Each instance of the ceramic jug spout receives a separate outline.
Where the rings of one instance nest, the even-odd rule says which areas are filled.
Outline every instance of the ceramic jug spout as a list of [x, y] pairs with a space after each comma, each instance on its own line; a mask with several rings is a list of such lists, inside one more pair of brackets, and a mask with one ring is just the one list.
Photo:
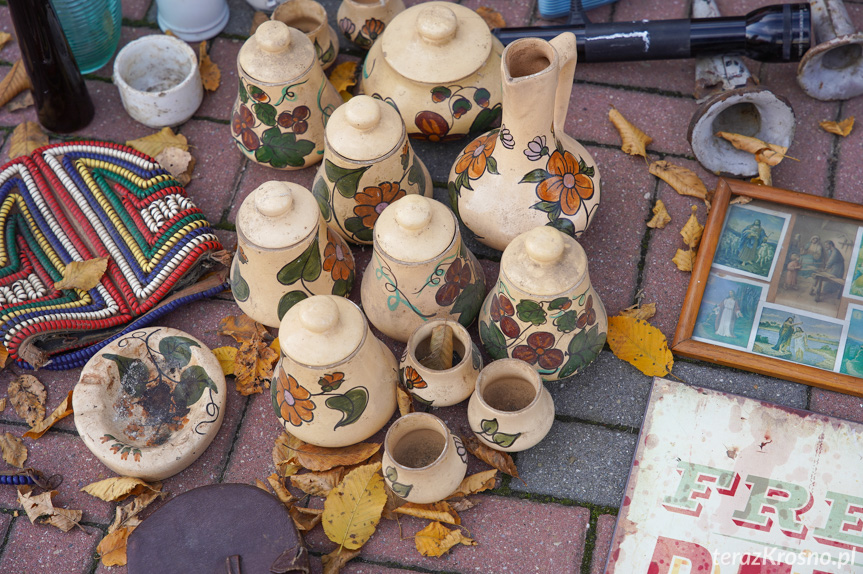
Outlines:
[[554, 132], [563, 133], [572, 89], [577, 59], [577, 43], [575, 35], [569, 31], [555, 37], [548, 43], [556, 50], [559, 60], [559, 73], [555, 97], [554, 116]]

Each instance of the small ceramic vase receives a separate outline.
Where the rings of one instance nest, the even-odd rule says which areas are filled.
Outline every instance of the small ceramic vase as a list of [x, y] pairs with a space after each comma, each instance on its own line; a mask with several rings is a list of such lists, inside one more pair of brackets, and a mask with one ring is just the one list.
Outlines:
[[404, 0], [342, 0], [337, 13], [337, 19], [339, 27], [346, 39], [352, 42], [362, 49], [368, 50], [372, 44], [382, 33], [385, 28], [396, 15], [405, 10]]
[[450, 431], [444, 422], [434, 415], [416, 412], [400, 417], [390, 427], [385, 437], [382, 470], [386, 483], [397, 496], [411, 503], [426, 504], [437, 502], [452, 494], [458, 488], [465, 476], [467, 468], [467, 452], [460, 439]]
[[479, 137], [466, 146], [451, 169], [448, 186], [451, 204], [463, 223], [476, 234], [480, 242], [502, 251], [514, 237], [536, 226], [546, 224], [577, 238], [586, 230], [600, 203], [600, 177], [595, 163], [584, 147], [564, 132], [576, 61], [576, 39], [572, 33], [563, 33], [549, 42], [536, 38], [519, 39], [506, 47], [502, 62], [504, 112], [502, 126]]
[[316, 56], [324, 70], [328, 69], [334, 62], [339, 52], [339, 39], [335, 30], [328, 24], [326, 11], [322, 5], [314, 0], [288, 0], [276, 7], [270, 19], [280, 21], [291, 27], [301, 30], [311, 41], [314, 47]]
[[476, 389], [468, 404], [468, 420], [474, 434], [492, 449], [508, 452], [518, 452], [528, 449], [540, 442], [548, 433], [554, 421], [555, 409], [552, 398], [536, 372], [526, 363], [513, 359], [500, 359], [484, 368], [476, 382]]
[[[361, 84], [363, 93], [391, 102], [401, 113], [410, 136], [435, 142], [462, 138], [469, 133], [480, 134], [501, 124], [501, 91], [500, 58], [504, 46], [491, 34], [486, 22], [470, 8], [448, 2], [428, 2], [411, 7], [395, 16], [378, 40], [373, 43], [364, 63]], [[533, 107], [532, 102], [523, 105]]]
[[485, 290], [484, 273], [475, 257], [462, 242], [455, 216], [443, 204], [419, 195], [408, 195], [384, 210], [375, 225], [373, 254], [362, 280], [361, 297], [364, 311], [371, 322], [386, 335], [404, 343], [420, 325], [436, 317], [451, 319], [467, 326], [473, 322], [480, 307]]
[[212, 38], [221, 32], [227, 24], [230, 16], [227, 0], [156, 0], [158, 25], [163, 32], [171, 31], [175, 36], [186, 42], [198, 42]]
[[238, 147], [246, 156], [260, 164], [279, 169], [300, 169], [319, 162], [323, 155], [325, 126], [331, 114], [344, 101], [326, 77], [315, 55], [315, 50], [311, 42], [302, 32], [274, 19], [261, 24], [240, 50], [238, 57], [239, 94], [233, 108], [231, 130]]
[[[407, 390], [420, 402], [426, 405], [438, 407], [449, 406], [462, 402], [473, 393], [476, 381], [482, 366], [482, 359], [480, 351], [472, 341], [466, 328], [457, 322], [446, 319], [434, 319], [419, 326], [410, 337], [400, 362], [400, 380]], [[453, 331], [453, 366], [448, 369], [440, 370], [427, 367], [420, 361], [430, 353], [432, 330], [442, 325], [449, 325]]]
[[354, 260], [349, 245], [322, 220], [312, 194], [300, 185], [286, 182], [271, 181], [261, 185], [246, 198], [240, 208], [236, 221], [238, 246], [232, 264], [230, 281], [232, 293], [241, 310], [255, 320], [267, 326], [276, 328], [287, 311], [296, 303], [312, 295], [323, 294], [347, 296], [352, 290], [355, 274]]
[[362, 95], [353, 98], [335, 110], [326, 128], [324, 161], [317, 174], [312, 189], [325, 219], [332, 224], [343, 237], [354, 243], [371, 244], [373, 240], [373, 226], [384, 208], [408, 194], [420, 194], [431, 198], [433, 189], [431, 178], [424, 164], [415, 154], [406, 135], [403, 121], [396, 110], [382, 101]]
[[550, 227], [542, 226], [516, 237], [503, 253], [497, 285], [490, 290], [481, 310], [479, 320], [480, 337], [489, 355], [496, 359], [510, 357], [523, 360], [533, 366], [547, 382], [572, 376], [596, 359], [605, 342], [608, 326], [605, 309], [589, 278], [587, 258], [583, 249], [576, 240]]
[[284, 316], [279, 329], [280, 359], [276, 366], [271, 386], [273, 406], [286, 431], [304, 441], [321, 447], [343, 447], [361, 442], [382, 428], [390, 419], [396, 409], [397, 363], [391, 351], [371, 333], [362, 312], [354, 303], [344, 298], [324, 295], [312, 297], [297, 304]]

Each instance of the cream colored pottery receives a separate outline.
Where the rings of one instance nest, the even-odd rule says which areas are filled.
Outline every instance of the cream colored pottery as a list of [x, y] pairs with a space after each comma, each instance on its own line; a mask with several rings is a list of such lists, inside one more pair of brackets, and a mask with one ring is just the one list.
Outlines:
[[344, 101], [326, 77], [316, 57], [313, 44], [301, 31], [287, 26], [278, 20], [263, 22], [241, 48], [238, 57], [239, 94], [232, 111], [231, 131], [239, 149], [254, 162], [278, 169], [299, 169], [319, 162], [323, 156], [325, 126], [333, 111]]
[[283, 318], [279, 329], [280, 359], [275, 368], [271, 388], [273, 406], [284, 427], [289, 433], [306, 442], [323, 447], [343, 447], [365, 440], [383, 427], [390, 419], [396, 409], [397, 363], [391, 351], [371, 333], [362, 312], [353, 302], [340, 297], [322, 295], [309, 298], [298, 303]]
[[[482, 358], [479, 350], [472, 341], [466, 328], [459, 323], [448, 319], [434, 319], [419, 326], [410, 337], [400, 362], [400, 380], [407, 390], [420, 402], [427, 405], [438, 407], [455, 405], [465, 400], [473, 393], [477, 376], [482, 368]], [[460, 359], [451, 368], [443, 370], [432, 369], [423, 365], [420, 359], [426, 357], [430, 351], [432, 332], [439, 325], [449, 325], [453, 331], [453, 351]]]
[[370, 322], [386, 335], [404, 343], [419, 326], [434, 318], [447, 318], [469, 326], [475, 319], [485, 291], [484, 273], [475, 257], [463, 243], [455, 217], [447, 207], [437, 201], [418, 195], [408, 195], [384, 210], [375, 225], [373, 254], [364, 274], [361, 286], [361, 297], [364, 310]]
[[496, 359], [510, 357], [523, 360], [533, 366], [545, 381], [553, 381], [574, 375], [594, 360], [604, 346], [608, 328], [607, 316], [603, 305], [589, 278], [587, 256], [576, 240], [550, 227], [542, 226], [516, 237], [502, 254], [497, 284], [490, 291], [482, 307], [479, 318], [480, 337], [489, 355]]
[[411, 413], [396, 420], [388, 429], [384, 442], [384, 451], [381, 468], [387, 485], [399, 497], [411, 503], [424, 504], [437, 502], [454, 493], [464, 479], [467, 469], [467, 452], [459, 437], [450, 432], [446, 424], [437, 417], [427, 413]]
[[327, 69], [334, 63], [339, 51], [339, 39], [337, 33], [327, 22], [327, 12], [321, 4], [313, 0], [288, 0], [274, 9], [271, 19], [280, 21], [303, 32], [313, 44], [316, 56], [323, 69]]
[[449, 2], [427, 2], [409, 8], [397, 15], [371, 47], [364, 63], [361, 82], [363, 93], [391, 102], [400, 111], [410, 136], [435, 142], [460, 138], [468, 134], [480, 134], [500, 125], [501, 101], [500, 57], [504, 47], [491, 33], [483, 19], [469, 8]]
[[337, 19], [339, 27], [347, 40], [351, 41], [361, 48], [368, 50], [372, 44], [382, 33], [385, 28], [397, 14], [405, 10], [404, 0], [342, 0], [337, 12]]
[[395, 109], [381, 101], [364, 95], [353, 98], [334, 112], [326, 128], [325, 153], [323, 163], [316, 176], [312, 189], [324, 217], [345, 238], [354, 243], [369, 244], [373, 242], [373, 227], [383, 209], [408, 194], [420, 194], [431, 198], [433, 189], [431, 178], [424, 164], [415, 154], [406, 135], [403, 121]]
[[537, 444], [547, 435], [553, 424], [555, 412], [553, 401], [537, 373], [526, 363], [513, 359], [502, 359], [489, 364], [481, 373], [476, 382], [476, 389], [468, 404], [468, 420], [474, 434], [492, 449], [508, 452], [517, 452], [525, 450]]
[[600, 176], [593, 159], [581, 145], [563, 131], [569, 103], [576, 61], [576, 39], [572, 33], [563, 33], [549, 42], [535, 38], [519, 39], [506, 47], [502, 60], [504, 110], [502, 126], [479, 137], [465, 147], [453, 166], [449, 178], [450, 202], [463, 223], [476, 234], [480, 242], [502, 251], [514, 237], [538, 225], [550, 225], [577, 238], [586, 230], [600, 203]]
[[224, 376], [218, 360], [208, 348], [197, 339], [179, 330], [163, 327], [150, 327], [124, 334], [101, 349], [85, 366], [72, 396], [75, 424], [80, 437], [97, 458], [117, 474], [153, 481], [162, 480], [180, 472], [193, 463], [206, 449], [215, 437], [222, 423], [227, 395]]
[[312, 295], [327, 294], [346, 296], [352, 291], [355, 275], [355, 264], [350, 248], [338, 234], [323, 221], [312, 194], [300, 185], [286, 182], [272, 181], [261, 185], [246, 198], [240, 208], [236, 219], [238, 245], [232, 265], [230, 281], [232, 293], [241, 310], [255, 320], [267, 326], [277, 328], [286, 312], [296, 303]]

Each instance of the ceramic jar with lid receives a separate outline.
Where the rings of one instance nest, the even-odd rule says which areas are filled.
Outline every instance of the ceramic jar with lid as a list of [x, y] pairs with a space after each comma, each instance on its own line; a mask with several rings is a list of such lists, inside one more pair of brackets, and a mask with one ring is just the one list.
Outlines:
[[489, 355], [496, 359], [510, 357], [523, 360], [533, 366], [544, 380], [552, 381], [568, 377], [578, 372], [597, 357], [605, 343], [608, 325], [605, 309], [589, 278], [587, 256], [575, 239], [549, 226], [541, 226], [517, 236], [503, 252], [497, 284], [490, 291], [481, 309], [479, 320], [480, 337]]
[[396, 15], [406, 9], [403, 0], [342, 0], [337, 12], [337, 19], [339, 27], [347, 40], [351, 41], [363, 49], [369, 49], [374, 41], [382, 34], [385, 28]]
[[501, 117], [501, 54], [504, 46], [491, 34], [486, 22], [471, 9], [449, 2], [428, 2], [411, 7], [397, 15], [371, 47], [364, 63], [361, 85], [364, 93], [393, 103], [401, 113], [410, 136], [436, 142], [459, 138], [469, 133], [478, 134], [499, 126]]
[[230, 281], [232, 293], [242, 311], [260, 323], [275, 328], [288, 310], [299, 301], [316, 294], [348, 295], [352, 289], [355, 275], [354, 260], [349, 246], [322, 219], [312, 194], [300, 185], [286, 182], [270, 181], [261, 185], [246, 198], [240, 208], [236, 221], [238, 246], [232, 263]]
[[343, 447], [365, 440], [383, 427], [390, 419], [396, 409], [397, 364], [392, 352], [371, 333], [362, 312], [352, 301], [332, 296], [315, 296], [297, 303], [284, 317], [279, 329], [280, 358], [275, 368], [271, 388], [273, 408], [287, 432], [306, 442], [323, 447]]
[[314, 46], [304, 33], [277, 20], [271, 20], [261, 24], [240, 50], [238, 58], [239, 93], [232, 112], [231, 131], [239, 149], [248, 157], [260, 164], [279, 169], [299, 169], [319, 162], [323, 155], [325, 126], [332, 112], [344, 101], [326, 77], [316, 57]]
[[334, 63], [339, 51], [339, 38], [334, 29], [329, 25], [325, 8], [319, 3], [314, 0], [288, 0], [275, 8], [270, 19], [280, 21], [291, 27], [301, 30], [313, 44], [316, 56], [323, 69], [327, 69]]
[[398, 112], [389, 104], [364, 95], [353, 98], [334, 111], [326, 129], [324, 161], [316, 176], [312, 189], [325, 219], [345, 238], [354, 243], [372, 244], [372, 228], [384, 208], [409, 194], [432, 195], [432, 180], [423, 162], [416, 155], [406, 135], [404, 124]]
[[370, 322], [386, 335], [404, 343], [420, 325], [436, 317], [447, 318], [469, 326], [478, 313], [486, 289], [483, 271], [475, 257], [463, 243], [454, 214], [443, 204], [419, 195], [409, 195], [383, 210], [374, 228], [374, 245], [372, 257], [364, 273], [361, 290], [363, 308]]

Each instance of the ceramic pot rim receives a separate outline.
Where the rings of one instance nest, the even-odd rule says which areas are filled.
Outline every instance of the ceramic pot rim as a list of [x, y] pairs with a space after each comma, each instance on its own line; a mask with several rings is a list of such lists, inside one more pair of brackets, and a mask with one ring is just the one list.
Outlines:
[[[114, 61], [112, 79], [119, 87], [132, 93], [149, 96], [154, 99], [165, 95], [179, 92], [187, 87], [199, 74], [199, 66], [197, 56], [192, 48], [182, 40], [165, 35], [148, 35], [129, 42], [118, 51]], [[166, 42], [173, 46], [177, 53], [181, 53], [191, 65], [189, 72], [180, 82], [165, 90], [149, 92], [135, 88], [124, 79], [124, 71], [120, 67], [126, 67], [126, 61], [130, 56], [131, 52], [130, 48], [146, 47], [146, 46], [163, 44]]]
[[[346, 297], [343, 299], [353, 305], [363, 318], [363, 332], [359, 343], [353, 351], [343, 358], [330, 364], [317, 366], [304, 363], [296, 359], [287, 353], [281, 345], [281, 340], [279, 346], [280, 358], [288, 359], [294, 364], [302, 368], [316, 371], [331, 370], [353, 359], [364, 347], [368, 336], [369, 330], [368, 320], [358, 305]], [[379, 339], [374, 338], [375, 341], [382, 345], [384, 344]]]
[[343, 0], [344, 3], [349, 5], [353, 7], [362, 8], [369, 8], [386, 7], [389, 2], [388, 0]]
[[[450, 431], [446, 424], [438, 417], [429, 413], [414, 412], [399, 417], [390, 427], [387, 431], [384, 441], [384, 450], [394, 465], [400, 470], [410, 472], [427, 470], [431, 468], [442, 461], [448, 453], [450, 446]], [[432, 430], [441, 430], [445, 440], [443, 449], [436, 459], [430, 463], [422, 467], [413, 467], [407, 466], [399, 462], [393, 455], [390, 446], [390, 442], [392, 438], [391, 433], [406, 421], [412, 420], [410, 418], [416, 418], [429, 421], [430, 425], [421, 428]]]
[[507, 286], [510, 288], [514, 288], [529, 296], [531, 298], [541, 300], [551, 300], [565, 296], [569, 296], [572, 290], [576, 290], [583, 284], [588, 275], [587, 268], [574, 284], [565, 290], [555, 294], [545, 295], [537, 295], [529, 292], [522, 288], [508, 276], [505, 269], [501, 267], [499, 272]]
[[455, 222], [453, 236], [449, 244], [444, 250], [432, 257], [423, 261], [409, 262], [398, 259], [391, 256], [379, 246], [376, 233], [373, 233], [373, 251], [377, 254], [391, 262], [406, 267], [414, 267], [426, 265], [437, 260], [442, 255], [449, 252], [456, 244], [460, 239], [460, 231], [458, 221], [452, 210], [444, 205], [446, 209]]
[[[326, 10], [320, 3], [315, 0], [294, 0], [294, 3], [289, 4], [284, 2], [275, 8], [272, 13], [270, 19], [280, 21], [289, 26], [296, 28], [308, 37], [314, 36], [324, 29], [324, 26], [328, 26], [328, 22]], [[313, 15], [319, 22], [318, 26], [307, 32], [294, 26], [290, 23], [280, 18], [276, 17], [276, 13], [279, 12], [279, 9], [286, 6], [295, 6], [299, 8], [311, 7], [316, 14]], [[324, 19], [320, 19], [322, 15]]]
[[[407, 345], [408, 356], [413, 363], [437, 374], [449, 374], [464, 366], [473, 353], [472, 344], [473, 344], [467, 329], [457, 321], [446, 317], [438, 317], [425, 322], [414, 330], [410, 336]], [[430, 338], [432, 329], [440, 324], [448, 325], [453, 329], [454, 335], [461, 343], [465, 348], [465, 354], [457, 364], [448, 369], [431, 369], [422, 365], [415, 353], [420, 342], [426, 338]]]
[[[519, 359], [511, 358], [503, 358], [492, 362], [481, 371], [476, 381], [474, 395], [482, 406], [502, 418], [522, 414], [531, 409], [539, 402], [544, 388], [543, 382], [538, 372], [529, 364]], [[497, 375], [495, 371], [504, 369], [509, 366], [514, 367], [528, 376], [518, 376], [522, 373], [508, 373], [505, 378], [519, 378], [531, 384], [535, 390], [535, 395], [529, 404], [519, 410], [507, 411], [497, 409], [488, 404], [484, 398], [481, 387], [485, 384], [489, 377]], [[496, 377], [493, 381], [503, 377]], [[491, 369], [491, 373], [487, 372]]]
[[346, 163], [356, 165], [368, 165], [370, 166], [387, 159], [396, 154], [403, 145], [407, 136], [406, 131], [404, 131], [404, 123], [402, 119], [403, 130], [401, 137], [396, 145], [392, 149], [376, 158], [368, 160], [355, 160], [344, 156], [334, 149], [331, 145], [325, 131], [324, 136], [324, 143], [326, 151], [333, 155], [338, 159], [343, 161]]
[[302, 244], [311, 237], [318, 233], [320, 229], [322, 216], [319, 215], [318, 224], [313, 227], [309, 234], [299, 239], [296, 243], [276, 248], [263, 247], [252, 241], [245, 235], [240, 227], [237, 225], [235, 230], [238, 236], [238, 245], [245, 244], [263, 252], [270, 252], [275, 253], [286, 249], [293, 248]]
[[302, 73], [296, 77], [277, 82], [266, 82], [258, 80], [247, 73], [241, 64], [238, 58], [237, 65], [238, 71], [241, 77], [247, 81], [247, 83], [251, 83], [257, 86], [274, 87], [280, 87], [286, 84], [295, 82], [303, 78], [312, 72], [318, 59], [316, 57], [311, 61], [311, 65]]
[[[502, 67], [504, 84], [509, 83], [511, 84], [529, 80], [553, 70], [557, 70], [559, 57], [558, 53], [550, 43], [539, 38], [528, 37], [518, 39], [507, 45], [502, 53], [501, 65]], [[549, 59], [549, 66], [530, 74], [516, 76], [512, 76], [510, 72], [511, 65], [509, 61], [511, 53], [517, 52], [532, 51], [540, 53]]]

